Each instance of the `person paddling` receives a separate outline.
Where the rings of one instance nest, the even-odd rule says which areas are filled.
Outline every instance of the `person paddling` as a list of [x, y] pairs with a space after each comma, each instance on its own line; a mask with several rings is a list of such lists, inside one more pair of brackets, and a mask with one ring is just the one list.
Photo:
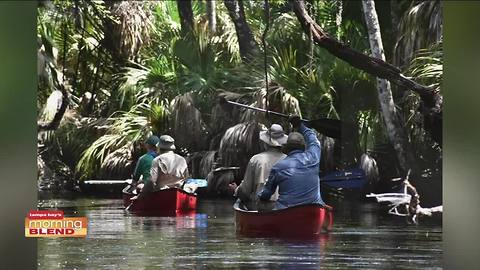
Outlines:
[[282, 153], [282, 146], [287, 142], [287, 138], [281, 125], [276, 124], [272, 124], [268, 130], [259, 132], [259, 138], [263, 143], [266, 151], [253, 156], [250, 160], [247, 166], [243, 180], [237, 188], [234, 183], [230, 184], [230, 188], [235, 190], [234, 192], [234, 196], [238, 197], [245, 206], [250, 210], [271, 210], [274, 206], [274, 201], [278, 198], [278, 193], [273, 194], [270, 199], [263, 202], [259, 201], [256, 195], [263, 187], [267, 179], [271, 169], [278, 161], [286, 157], [286, 155]]
[[174, 139], [168, 135], [162, 135], [158, 146], [159, 150], [159, 155], [153, 161], [151, 171], [151, 175], [155, 190], [171, 187], [180, 187], [188, 176], [189, 175], [187, 163], [184, 157], [174, 153], [175, 148]]
[[140, 190], [146, 182], [150, 180], [150, 172], [153, 159], [158, 156], [157, 149], [157, 144], [159, 143], [159, 139], [156, 135], [152, 135], [145, 141], [143, 145], [147, 152], [138, 159], [136, 166], [133, 173], [132, 179], [132, 183], [131, 185], [133, 190], [136, 188]]
[[262, 201], [268, 201], [274, 193], [278, 186], [279, 196], [274, 209], [282, 209], [298, 205], [307, 204], [316, 204], [325, 205], [320, 195], [319, 168], [321, 153], [321, 145], [314, 132], [303, 124], [299, 116], [291, 116], [289, 120], [293, 127], [300, 132], [291, 132], [288, 136], [284, 150], [288, 156], [274, 165], [270, 172], [269, 177], [263, 189], [258, 194], [258, 198]]
[[159, 155], [153, 159], [150, 174], [151, 175], [150, 180], [146, 182], [139, 196], [132, 197], [131, 200], [141, 199], [146, 194], [153, 191], [173, 187], [181, 187], [184, 181], [189, 175], [186, 159], [172, 151], [176, 149], [173, 137], [166, 135], [160, 136], [158, 145]]

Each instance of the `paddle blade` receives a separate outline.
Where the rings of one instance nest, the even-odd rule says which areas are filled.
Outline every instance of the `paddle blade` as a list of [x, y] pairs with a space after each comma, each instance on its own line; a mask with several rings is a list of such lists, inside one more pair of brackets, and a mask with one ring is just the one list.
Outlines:
[[333, 138], [341, 138], [342, 123], [340, 120], [334, 119], [324, 118], [320, 118], [322, 119], [311, 120], [307, 122], [306, 123], [307, 126], [312, 128], [316, 130], [320, 133]]

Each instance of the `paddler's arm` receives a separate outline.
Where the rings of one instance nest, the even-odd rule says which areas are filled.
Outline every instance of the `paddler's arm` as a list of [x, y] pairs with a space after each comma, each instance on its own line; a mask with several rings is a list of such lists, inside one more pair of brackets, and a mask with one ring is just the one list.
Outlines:
[[269, 175], [268, 179], [263, 188], [257, 195], [261, 201], [269, 201], [271, 196], [274, 194], [276, 189], [278, 185], [276, 180], [277, 174], [277, 168], [273, 167]]
[[315, 133], [312, 129], [307, 128], [302, 122], [299, 126], [298, 131], [304, 136], [305, 140], [306, 148], [305, 152], [307, 153], [308, 157], [311, 162], [316, 163], [320, 162], [321, 152], [321, 145]]

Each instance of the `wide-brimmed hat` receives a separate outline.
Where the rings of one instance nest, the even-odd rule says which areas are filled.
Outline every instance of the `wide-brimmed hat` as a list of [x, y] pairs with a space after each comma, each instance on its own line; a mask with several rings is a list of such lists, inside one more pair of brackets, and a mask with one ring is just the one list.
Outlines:
[[284, 131], [281, 125], [276, 124], [272, 124], [270, 128], [268, 130], [264, 131], [260, 131], [259, 137], [261, 141], [262, 141], [271, 146], [277, 147], [281, 147], [283, 145], [287, 142], [287, 135], [285, 135]]
[[175, 141], [174, 140], [171, 136], [167, 135], [163, 135], [158, 139], [160, 140], [158, 146], [159, 149], [168, 150], [175, 150], [176, 148], [174, 144]]
[[297, 132], [291, 132], [288, 136], [287, 141], [285, 146], [292, 149], [304, 149], [305, 147], [305, 141], [304, 137], [301, 133]]

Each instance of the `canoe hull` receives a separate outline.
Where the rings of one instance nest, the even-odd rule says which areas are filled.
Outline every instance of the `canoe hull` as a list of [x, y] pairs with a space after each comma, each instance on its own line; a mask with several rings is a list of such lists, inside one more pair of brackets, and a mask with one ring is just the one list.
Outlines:
[[236, 223], [236, 231], [242, 235], [253, 236], [272, 236], [276, 237], [289, 236], [318, 236], [324, 232], [331, 231], [333, 224], [333, 209], [329, 206], [321, 207], [323, 206], [313, 205], [303, 205], [275, 211], [258, 213], [253, 211], [245, 211], [238, 208], [238, 206], [234, 206]]
[[196, 195], [177, 188], [172, 188], [153, 192], [148, 194], [143, 198], [132, 202], [130, 199], [134, 194], [127, 192], [129, 186], [123, 190], [123, 196], [124, 206], [128, 208], [129, 211], [138, 212], [147, 212], [170, 213], [174, 214], [175, 213], [190, 212], [196, 210], [197, 199]]

